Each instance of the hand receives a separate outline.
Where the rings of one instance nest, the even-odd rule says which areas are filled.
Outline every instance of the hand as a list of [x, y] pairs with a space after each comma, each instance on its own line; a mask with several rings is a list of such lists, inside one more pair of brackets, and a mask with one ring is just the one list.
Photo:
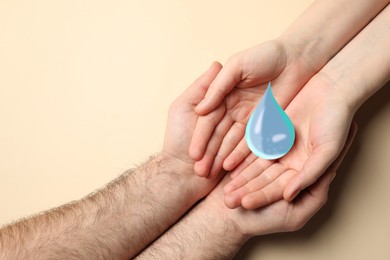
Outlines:
[[280, 105], [284, 108], [293, 98], [312, 75], [312, 71], [286, 46], [276, 40], [261, 44], [237, 54], [231, 57], [212, 83], [203, 100], [196, 108], [196, 112], [200, 114], [194, 133], [189, 151], [190, 157], [196, 161], [194, 169], [197, 175], [205, 177], [209, 176], [214, 179], [222, 167], [227, 170], [231, 170], [241, 162], [250, 152], [246, 146], [244, 138], [245, 127], [252, 111], [258, 103], [266, 89], [268, 82], [272, 80], [273, 92]]
[[169, 110], [167, 126], [162, 154], [175, 162], [174, 170], [182, 176], [185, 176], [184, 181], [192, 181], [194, 184], [193, 189], [188, 191], [197, 196], [204, 196], [218, 183], [215, 181], [205, 180], [204, 178], [200, 178], [194, 174], [194, 161], [189, 158], [188, 151], [193, 133], [198, 117], [194, 109], [203, 98], [209, 86], [221, 69], [221, 64], [214, 62], [210, 68], [200, 77], [181, 95], [173, 102]]
[[225, 202], [228, 207], [234, 208], [240, 205], [248, 209], [258, 208], [283, 198], [290, 201], [301, 191], [316, 181], [335, 160], [343, 149], [348, 149], [356, 130], [356, 125], [351, 126], [350, 138], [346, 141], [354, 112], [337, 89], [331, 87], [318, 73], [300, 92], [288, 106], [286, 112], [292, 120], [296, 131], [296, 139], [293, 147], [288, 154], [276, 161], [269, 161], [250, 155], [232, 174], [233, 179], [224, 189], [226, 195]]
[[230, 176], [226, 175], [224, 179], [206, 198], [203, 205], [218, 215], [215, 218], [219, 219], [218, 223], [228, 223], [228, 225], [235, 225], [238, 233], [247, 238], [260, 235], [279, 232], [294, 231], [299, 229], [326, 203], [329, 185], [335, 175], [334, 167], [325, 172], [317, 182], [306, 190], [301, 193], [294, 202], [289, 202], [284, 200], [280, 200], [264, 207], [254, 210], [248, 210], [244, 208], [229, 209], [224, 205], [223, 200], [224, 197], [222, 189], [225, 184], [230, 180]]
[[[230, 259], [250, 237], [270, 233], [296, 230], [303, 226], [310, 218], [326, 202], [329, 184], [335, 175], [336, 164], [329, 168], [323, 176], [313, 185], [302, 193], [293, 203], [281, 200], [258, 210], [247, 210], [243, 208], [233, 209], [227, 208], [223, 202], [223, 187], [230, 179], [230, 175], [226, 175], [220, 184], [203, 200], [192, 209], [178, 222], [140, 255], [140, 259], [158, 259], [162, 258], [167, 259], [175, 258], [186, 259], [197, 259], [201, 258], [214, 259]], [[338, 160], [343, 159], [341, 154]]]

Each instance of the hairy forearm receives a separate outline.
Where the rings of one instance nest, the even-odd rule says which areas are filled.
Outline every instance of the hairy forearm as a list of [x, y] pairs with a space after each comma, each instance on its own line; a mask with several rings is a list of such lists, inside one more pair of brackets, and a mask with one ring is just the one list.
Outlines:
[[308, 71], [309, 76], [313, 75], [317, 72], [361, 30], [389, 3], [389, 0], [356, 0], [352, 1], [348, 0], [316, 0], [282, 35], [279, 40], [288, 47], [286, 48], [305, 65]]
[[80, 200], [20, 221], [14, 224], [7, 226], [0, 230], [0, 259], [6, 259], [105, 259], [127, 259], [134, 256], [176, 221], [198, 198], [189, 196], [187, 182], [180, 177], [180, 173], [170, 160], [158, 155], [137, 169], [127, 172], [100, 190]]
[[249, 237], [243, 235], [233, 221], [229, 220], [222, 215], [218, 215], [219, 210], [207, 204], [203, 201], [192, 210], [179, 222], [143, 252], [137, 259], [230, 259], [236, 254], [242, 245], [246, 242]]
[[329, 85], [339, 91], [341, 96], [345, 98], [347, 102], [354, 111], [368, 98], [387, 82], [390, 80], [390, 54], [389, 50], [390, 42], [390, 4], [361, 32], [337, 55], [327, 64], [319, 74], [326, 80], [329, 81]]
[[[130, 246], [129, 236], [126, 231], [126, 224], [119, 218], [124, 217], [120, 212], [120, 208], [125, 208], [124, 203], [124, 198], [118, 197], [113, 194], [106, 194], [111, 192], [105, 189], [105, 198], [103, 199], [100, 192], [83, 199], [19, 221], [0, 230], [0, 259], [60, 259], [65, 257], [86, 259], [103, 257], [112, 254], [118, 258], [125, 257]], [[109, 200], [116, 201], [120, 201], [121, 205], [116, 204], [114, 209]]]
[[23, 220], [19, 221], [0, 230], [0, 258], [9, 259], [44, 259], [79, 258], [83, 259], [92, 258], [102, 258], [111, 254], [120, 258], [124, 258], [130, 250], [131, 243], [129, 236], [127, 222], [122, 220], [130, 217], [125, 215], [128, 210], [127, 203], [131, 204], [131, 200], [127, 201], [127, 194], [132, 194], [124, 192], [129, 187], [127, 179], [133, 172], [128, 172], [102, 190], [90, 195], [85, 198]]

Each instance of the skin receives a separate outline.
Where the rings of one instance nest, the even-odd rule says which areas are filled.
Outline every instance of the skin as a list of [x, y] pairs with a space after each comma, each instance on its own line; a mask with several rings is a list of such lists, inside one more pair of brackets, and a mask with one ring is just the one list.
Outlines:
[[316, 183], [300, 195], [296, 201], [292, 202], [281, 200], [256, 210], [247, 210], [242, 208], [232, 209], [227, 208], [224, 204], [223, 186], [231, 180], [229, 174], [223, 180], [203, 201], [194, 208], [179, 222], [138, 256], [137, 259], [231, 259], [245, 242], [252, 237], [269, 233], [295, 231], [301, 228], [326, 202], [329, 186], [335, 175], [339, 165], [350, 145], [356, 132], [355, 124], [351, 129], [346, 145], [336, 161]]
[[[132, 258], [136, 255], [176, 222], [174, 226], [138, 257], [165, 257], [169, 259], [184, 258], [230, 258], [248, 238], [256, 235], [299, 229], [325, 203], [329, 185], [341, 160], [349, 146], [357, 127], [352, 126], [343, 150], [339, 153], [338, 158], [319, 178], [315, 184], [304, 190], [294, 202], [280, 200], [260, 209], [250, 211], [240, 208], [232, 210], [226, 207], [223, 202], [223, 187], [231, 176], [226, 176], [223, 182], [208, 196], [196, 206], [178, 223], [178, 219], [196, 203], [213, 189], [219, 180], [200, 178], [194, 174], [195, 163], [186, 153], [190, 147], [190, 139], [198, 118], [194, 111], [196, 107], [206, 94], [208, 88], [221, 69], [221, 65], [216, 63], [174, 102], [170, 109], [167, 131], [163, 151], [138, 168], [127, 172], [101, 189], [82, 199], [6, 226], [0, 229], [0, 257], [7, 259], [81, 259]], [[374, 55], [389, 45], [389, 39], [383, 36], [389, 34], [389, 7], [370, 24], [381, 25], [380, 29], [368, 37], [364, 50], [369, 52], [366, 57], [354, 57], [355, 66], [347, 67], [354, 77], [346, 76], [344, 70], [340, 70], [345, 63], [343, 58], [335, 57], [336, 62], [327, 67], [329, 73], [326, 82], [339, 82], [334, 90], [345, 94], [345, 103], [351, 107], [362, 102], [377, 89], [381, 82], [387, 81], [390, 71], [389, 58], [384, 55]], [[304, 89], [299, 95], [313, 97], [320, 94]], [[297, 121], [308, 122], [289, 106], [292, 114], [296, 113]], [[305, 151], [305, 145], [310, 143], [302, 136], [302, 142], [298, 147]], [[297, 110], [304, 110], [305, 106], [296, 103]], [[374, 66], [376, 70], [366, 74], [362, 74]], [[332, 100], [332, 107], [340, 103], [337, 99]], [[324, 93], [320, 81], [315, 84]], [[355, 53], [350, 46], [346, 54]], [[359, 82], [360, 89], [355, 87], [354, 82]], [[322, 110], [316, 107], [313, 113]], [[304, 133], [306, 128], [302, 127], [300, 131]]]
[[289, 105], [285, 111], [290, 115], [296, 129], [296, 141], [291, 151], [285, 156], [276, 161], [266, 161], [251, 154], [233, 174], [234, 180], [225, 187], [226, 197], [225, 201], [228, 206], [234, 208], [240, 205], [249, 209], [258, 208], [285, 197], [296, 197], [296, 192], [304, 189], [319, 178], [323, 172], [322, 169], [332, 162], [344, 145], [350, 123], [356, 111], [363, 102], [374, 93], [390, 79], [390, 53], [384, 51], [390, 44], [390, 38], [382, 36], [390, 34], [390, 7], [388, 6], [315, 76], [310, 80]]
[[[323, 205], [326, 200], [327, 189], [330, 179], [329, 174], [322, 182], [309, 193], [305, 193], [300, 202], [295, 205], [290, 204], [285, 201], [281, 201], [256, 211], [249, 211], [242, 209], [228, 210], [223, 203], [223, 195], [222, 188], [224, 183], [228, 180], [229, 176], [199, 205], [188, 214], [183, 219], [143, 252], [137, 259], [231, 259], [238, 251], [241, 246], [251, 237], [256, 235], [279, 231], [293, 231], [299, 229], [305, 222], [313, 214]], [[251, 223], [249, 226], [243, 223]]]
[[150, 159], [140, 167], [128, 171], [101, 189], [92, 193], [85, 198], [16, 222], [0, 229], [0, 259], [131, 259], [172, 225], [195, 203], [210, 192], [217, 184], [219, 180], [209, 180], [196, 176], [193, 171], [194, 163], [187, 154], [193, 130], [198, 116], [194, 111], [194, 107], [200, 102], [212, 80], [216, 77], [221, 68], [220, 63], [214, 63], [209, 70], [187, 89], [172, 105], [170, 109], [163, 151]]
[[[197, 201], [214, 187], [218, 181], [213, 182], [197, 176], [193, 173], [193, 163], [183, 151], [187, 149], [190, 141], [186, 136], [186, 130], [191, 136], [191, 120], [196, 123], [194, 107], [202, 97], [208, 86], [222, 67], [219, 63], [214, 63], [211, 68], [178, 98], [170, 108], [166, 137], [163, 151], [138, 168], [127, 172], [101, 189], [78, 201], [73, 202], [29, 218], [24, 219], [0, 229], [0, 257], [7, 259], [105, 259], [109, 258], [122, 259], [133, 258], [175, 222]], [[224, 205], [222, 188], [225, 182], [229, 180], [229, 176], [203, 201], [195, 207], [165, 235], [139, 256], [148, 258], [163, 252], [170, 260], [179, 253], [187, 258], [201, 256], [213, 258], [231, 257], [248, 238], [255, 235], [281, 231], [290, 231], [301, 227], [325, 202], [329, 183], [335, 174], [336, 164], [325, 176], [303, 196], [299, 203], [288, 203], [282, 200], [260, 211], [230, 210]], [[180, 239], [180, 235], [187, 238], [195, 243], [185, 243]], [[175, 239], [169, 244], [160, 243], [165, 239]], [[260, 217], [265, 220], [255, 223]], [[208, 250], [215, 247], [219, 250]], [[189, 124], [187, 129], [184, 122]]]
[[[316, 0], [292, 25], [280, 38], [256, 46], [232, 56], [227, 62], [208, 90], [203, 101], [196, 108], [197, 113], [201, 116], [197, 123], [189, 151], [190, 157], [196, 161], [194, 170], [198, 176], [208, 177], [212, 179], [217, 176], [221, 168], [230, 171], [239, 165], [245, 159], [251, 153], [244, 140], [245, 128], [251, 114], [264, 93], [269, 81], [272, 81], [273, 92], [279, 104], [285, 109], [307, 82], [363, 28], [390, 2], [383, 0], [367, 1], [363, 0], [351, 1], [345, 0], [336, 2], [324, 0]], [[342, 134], [322, 156], [315, 156], [316, 161], [306, 160], [312, 165], [322, 165], [315, 168], [316, 172], [307, 173], [301, 169], [308, 169], [310, 165], [293, 168], [299, 176], [296, 181], [286, 184], [285, 200], [291, 200], [303, 188], [313, 183], [320, 174], [325, 170], [341, 151], [347, 131], [343, 129]], [[319, 155], [322, 151], [317, 149], [318, 145], [305, 148], [310, 152], [306, 155]], [[301, 137], [303, 144], [313, 138], [309, 136]], [[262, 169], [268, 168], [271, 164], [263, 163]], [[350, 118], [343, 127], [348, 130]], [[319, 85], [325, 85], [317, 80]], [[309, 134], [309, 130], [304, 133]]]
[[[327, 166], [335, 160], [334, 155], [338, 156], [339, 151], [334, 149], [344, 147], [345, 142], [351, 123], [352, 117], [350, 109], [343, 98], [333, 89], [316, 77], [309, 82], [293, 100], [286, 110], [292, 121], [295, 127], [296, 136], [294, 145], [288, 154], [277, 160], [270, 161], [259, 158], [252, 154], [249, 157], [245, 162], [245, 166], [242, 166], [233, 172], [234, 179], [226, 186], [224, 190], [226, 194], [225, 202], [228, 207], [234, 208], [241, 205], [248, 209], [252, 209], [264, 206], [275, 201], [283, 199], [283, 192], [288, 182], [300, 172], [305, 170], [312, 174]], [[318, 163], [322, 157], [327, 157], [330, 161], [324, 161], [324, 165]], [[316, 179], [310, 181], [315, 182]], [[251, 160], [253, 161], [248, 165]]]

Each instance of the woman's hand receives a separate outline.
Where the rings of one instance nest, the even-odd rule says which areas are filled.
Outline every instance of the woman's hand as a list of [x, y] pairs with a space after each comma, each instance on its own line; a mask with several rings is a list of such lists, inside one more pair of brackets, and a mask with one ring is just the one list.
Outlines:
[[[203, 100], [196, 108], [196, 112], [201, 114], [197, 122], [189, 151], [190, 157], [196, 161], [194, 169], [198, 176], [215, 178], [223, 166], [227, 170], [231, 170], [241, 162], [249, 153], [244, 140], [245, 127], [252, 111], [254, 109], [267, 88], [268, 82], [272, 80], [273, 92], [280, 105], [285, 108], [312, 75], [312, 71], [283, 44], [275, 40], [259, 45], [232, 56], [227, 62], [210, 86]], [[228, 157], [232, 151], [234, 152]]]
[[284, 198], [290, 201], [303, 189], [315, 182], [336, 159], [344, 147], [348, 148], [356, 131], [356, 125], [351, 126], [349, 141], [345, 143], [355, 110], [349, 106], [344, 97], [319, 75], [318, 75], [312, 78], [288, 106], [286, 112], [290, 117], [295, 127], [296, 133], [296, 139], [293, 147], [290, 152], [278, 160], [270, 161], [258, 158], [252, 154], [238, 167], [232, 173], [233, 180], [224, 188], [226, 195], [225, 202], [228, 207], [234, 208], [240, 205], [248, 209], [258, 208]]

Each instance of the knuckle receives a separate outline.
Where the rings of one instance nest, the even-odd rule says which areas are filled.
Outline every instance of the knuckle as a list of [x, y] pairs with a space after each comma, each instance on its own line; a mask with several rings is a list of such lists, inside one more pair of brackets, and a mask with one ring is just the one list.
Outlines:
[[230, 143], [234, 144], [238, 142], [239, 140], [238, 141], [238, 136], [236, 134], [232, 133], [227, 136], [227, 141]]
[[266, 172], [261, 173], [261, 175], [260, 175], [265, 183], [270, 183], [275, 179], [271, 176], [273, 175], [269, 172], [265, 171]]

